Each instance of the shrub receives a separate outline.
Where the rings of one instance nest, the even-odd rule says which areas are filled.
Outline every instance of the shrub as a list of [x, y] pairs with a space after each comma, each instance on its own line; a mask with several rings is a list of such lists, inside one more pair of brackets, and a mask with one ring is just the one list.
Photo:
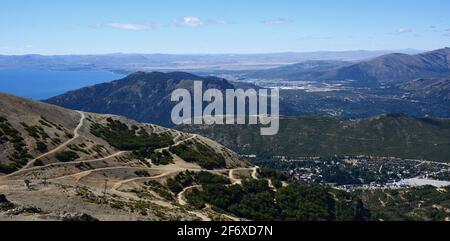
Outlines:
[[226, 166], [225, 160], [223, 156], [218, 154], [214, 149], [208, 146], [201, 143], [195, 142], [184, 144], [169, 148], [171, 152], [176, 154], [184, 160], [188, 162], [196, 163], [203, 168], [207, 169], [222, 168]]
[[143, 170], [138, 170], [134, 172], [135, 174], [136, 175], [140, 177], [149, 177], [150, 175], [147, 171]]
[[215, 174], [208, 172], [203, 171], [198, 173], [197, 173], [195, 178], [197, 179], [199, 183], [204, 184], [230, 184], [230, 180], [227, 178], [223, 176]]
[[149, 135], [145, 130], [141, 128], [136, 135], [136, 129], [131, 129], [125, 124], [117, 120], [113, 120], [111, 117], [107, 119], [108, 122], [107, 127], [97, 123], [92, 124], [91, 129], [92, 134], [105, 140], [111, 145], [121, 150], [128, 151], [138, 151], [139, 154], [143, 155], [147, 155], [151, 153], [155, 149], [171, 145], [173, 142], [171, 135], [164, 134], [160, 135], [154, 134]]
[[153, 181], [148, 181], [144, 183], [147, 186], [154, 191], [160, 196], [165, 199], [169, 201], [174, 201], [174, 198], [167, 188], [160, 183], [152, 180]]
[[172, 191], [174, 193], [178, 193], [182, 191], [183, 189], [183, 188], [178, 182], [173, 179], [168, 179], [166, 182], [166, 184], [170, 191]]
[[36, 150], [37, 150], [41, 152], [47, 151], [47, 146], [44, 142], [40, 141], [37, 141], [36, 144]]
[[61, 162], [69, 162], [74, 161], [79, 158], [79, 156], [76, 152], [70, 151], [62, 151], [64, 152], [60, 152], [55, 155], [56, 159]]
[[44, 164], [42, 160], [39, 159], [34, 162], [34, 166], [44, 166]]

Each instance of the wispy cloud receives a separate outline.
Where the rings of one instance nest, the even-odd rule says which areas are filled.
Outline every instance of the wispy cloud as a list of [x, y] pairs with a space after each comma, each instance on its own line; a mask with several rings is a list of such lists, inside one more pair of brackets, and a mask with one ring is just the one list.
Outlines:
[[156, 29], [158, 26], [157, 24], [151, 23], [138, 23], [140, 24], [132, 23], [119, 23], [115, 22], [117, 23], [108, 23], [107, 26], [112, 28], [117, 29], [133, 31], [140, 31]]
[[226, 20], [220, 19], [211, 19], [207, 21], [207, 24], [216, 25], [228, 25], [232, 23]]
[[397, 31], [397, 33], [408, 33], [412, 32], [412, 29], [406, 28], [399, 28]]
[[[330, 40], [335, 38], [335, 36], [314, 36], [308, 35], [310, 36], [301, 36], [297, 39], [302, 40]], [[353, 36], [352, 37], [353, 39]]]
[[430, 26], [429, 27], [430, 31], [432, 32], [436, 32], [437, 33], [442, 31], [440, 30], [439, 30], [437, 26], [433, 25], [432, 25]]
[[287, 24], [293, 22], [292, 20], [284, 18], [276, 18], [272, 19], [266, 19], [262, 21], [262, 23], [270, 25], [280, 25]]
[[16, 53], [28, 52], [34, 50], [35, 50], [33, 45], [31, 45], [27, 44], [29, 45], [15, 46], [0, 46], [1, 51], [2, 50], [9, 51]]
[[204, 25], [204, 22], [198, 17], [192, 16], [188, 16], [186, 17], [181, 18], [183, 19], [179, 19], [175, 21], [176, 25], [180, 26], [191, 27], [199, 27]]

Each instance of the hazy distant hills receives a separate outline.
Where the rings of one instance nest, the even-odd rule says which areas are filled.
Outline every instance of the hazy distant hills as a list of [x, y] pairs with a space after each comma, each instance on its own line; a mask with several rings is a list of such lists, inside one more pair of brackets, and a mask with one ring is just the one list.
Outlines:
[[395, 82], [405, 81], [417, 78], [436, 76], [444, 76], [450, 74], [450, 48], [445, 48], [416, 55], [396, 54], [391, 54], [379, 57], [375, 59], [335, 70], [324, 74], [322, 78], [331, 79], [349, 79], [361, 81]]
[[264, 69], [311, 60], [334, 60], [357, 61], [371, 58], [394, 52], [409, 53], [418, 53], [418, 50], [406, 49], [394, 51], [387, 50], [383, 51], [367, 51], [363, 50], [357, 51], [329, 51], [294, 53], [296, 52], [260, 54], [193, 54], [187, 55], [165, 54], [116, 54], [94, 55], [57, 55], [53, 56], [35, 55], [24, 55], [10, 56], [0, 55], [0, 69], [50, 69], [67, 70], [90, 69], [103, 69], [128, 73], [139, 71], [172, 70], [230, 70]]
[[65, 94], [46, 100], [46, 102], [72, 109], [101, 113], [116, 114], [126, 116], [133, 119], [144, 122], [153, 123], [165, 126], [173, 126], [170, 117], [171, 110], [176, 103], [170, 101], [170, 97], [173, 90], [180, 88], [184, 88], [189, 90], [193, 90], [193, 81], [198, 80], [203, 81], [204, 89], [214, 88], [222, 90], [227, 89], [232, 89], [235, 87], [226, 80], [214, 77], [202, 77], [182, 72], [165, 73], [157, 72], [146, 73], [142, 72], [138, 72], [116, 81], [92, 86], [69, 92]]
[[[393, 83], [415, 79], [419, 78], [430, 77], [446, 76], [450, 74], [450, 48], [444, 48], [434, 51], [413, 55], [397, 53], [384, 55], [373, 59], [353, 64], [348, 64], [337, 62], [317, 62], [313, 65], [309, 62], [267, 70], [259, 73], [255, 77], [257, 77], [268, 79], [273, 78], [273, 79], [280, 78], [288, 80], [355, 80], [359, 82]], [[249, 77], [254, 77], [254, 76], [251, 73]]]
[[323, 75], [323, 72], [328, 71], [353, 64], [351, 62], [335, 60], [311, 60], [295, 64], [271, 69], [255, 71], [245, 74], [245, 78], [264, 79], [269, 79], [292, 80], [313, 80], [319, 78]]
[[[253, 75], [262, 77], [266, 75], [276, 79], [284, 77], [297, 80], [301, 77], [310, 80], [354, 80], [350, 85], [358, 85], [363, 88], [350, 86], [350, 88], [339, 91], [309, 93], [299, 90], [287, 90], [281, 92], [280, 111], [282, 115], [296, 116], [301, 115], [330, 115], [345, 119], [362, 118], [385, 113], [401, 113], [416, 117], [432, 116], [445, 118], [449, 116], [448, 106], [450, 89], [448, 79], [443, 77], [450, 77], [450, 66], [449, 61], [450, 47], [417, 55], [395, 54], [384, 55], [370, 60], [352, 64], [345, 61], [309, 61], [265, 71], [253, 71]], [[170, 101], [170, 96], [173, 90], [180, 88], [192, 89], [194, 80], [203, 80], [204, 89], [213, 88], [221, 90], [239, 88], [258, 88], [251, 84], [241, 84], [231, 83], [222, 78], [212, 77], [203, 77], [183, 72], [164, 73], [160, 72], [137, 72], [123, 79], [80, 89], [50, 99], [46, 102], [73, 109], [99, 113], [108, 113], [120, 115], [143, 122], [150, 122], [169, 127], [173, 126], [170, 117], [171, 110], [176, 103]]]
[[445, 100], [450, 100], [450, 76], [445, 77], [427, 78], [421, 78], [405, 82], [400, 84], [400, 88], [407, 91], [411, 91], [414, 95], [426, 98], [433, 97], [441, 98]]

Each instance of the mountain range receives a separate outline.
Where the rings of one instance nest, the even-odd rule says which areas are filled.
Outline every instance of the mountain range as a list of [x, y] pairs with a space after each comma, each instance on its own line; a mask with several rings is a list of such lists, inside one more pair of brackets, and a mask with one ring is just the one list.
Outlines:
[[[279, 134], [272, 136], [261, 136], [259, 125], [215, 125], [179, 126], [176, 130], [159, 126], [171, 126], [170, 111], [175, 103], [170, 101], [171, 92], [179, 87], [192, 91], [194, 80], [203, 80], [203, 89], [259, 88], [251, 83], [232, 83], [223, 78], [199, 76], [183, 72], [136, 72], [122, 79], [69, 92], [42, 102], [38, 102], [0, 93], [0, 220], [240, 220], [445, 220], [448, 216], [445, 211], [434, 207], [448, 207], [448, 188], [429, 187], [393, 190], [343, 191], [320, 183], [298, 182], [295, 171], [304, 171], [309, 168], [282, 172], [255, 166], [247, 160], [268, 161], [274, 166], [281, 164], [273, 162], [275, 156], [297, 166], [297, 158], [312, 158], [314, 165], [309, 171], [324, 169], [321, 175], [337, 175], [338, 179], [354, 178], [369, 181], [376, 177], [386, 181], [393, 175], [428, 173], [445, 176], [449, 154], [450, 124], [448, 120], [433, 118], [414, 118], [396, 114], [387, 114], [356, 120], [344, 120], [327, 116], [281, 117]], [[429, 102], [418, 103], [416, 98], [430, 99], [438, 95], [437, 101], [445, 107], [448, 100], [448, 48], [418, 55], [406, 55], [392, 54], [357, 63], [338, 61], [311, 61], [289, 66], [277, 71], [278, 75], [313, 77], [325, 81], [325, 76], [340, 76], [344, 79], [352, 79], [366, 87], [344, 91], [321, 92], [311, 99], [313, 109], [322, 108], [326, 113], [340, 111], [350, 103], [360, 104], [359, 109], [377, 109], [377, 104], [384, 104], [380, 110], [388, 110], [395, 99], [402, 111], [406, 102], [424, 109]], [[282, 92], [281, 108], [283, 113], [295, 114], [291, 108], [311, 97], [309, 92]], [[334, 173], [332, 167], [345, 164], [348, 169]], [[381, 85], [390, 84], [385, 88], [367, 88], [371, 82]], [[372, 157], [384, 163], [379, 167], [371, 161]], [[410, 204], [426, 198], [428, 203]], [[402, 73], [416, 77], [397, 78]], [[406, 196], [394, 200], [399, 193]]]
[[358, 82], [368, 83], [372, 82], [388, 84], [411, 80], [420, 78], [449, 76], [450, 72], [450, 47], [414, 55], [395, 53], [381, 56], [368, 60], [355, 63], [346, 64], [342, 62], [329, 62], [325, 61], [317, 62], [310, 62], [261, 71], [257, 73], [250, 73], [247, 77], [254, 78], [297, 80], [318, 80], [322, 81], [337, 80], [354, 80]]
[[409, 91], [415, 96], [419, 96], [425, 98], [440, 98], [444, 100], [450, 100], [450, 77], [448, 76], [446, 77], [439, 77], [421, 78], [408, 81], [399, 84], [399, 87], [404, 90]]
[[347, 66], [352, 63], [347, 61], [329, 60], [310, 60], [299, 63], [291, 65], [284, 66], [276, 68], [264, 70], [253, 71], [244, 75], [246, 78], [263, 79], [269, 79], [292, 80], [311, 80], [319, 78], [324, 71], [328, 71], [342, 67]]
[[224, 79], [213, 77], [202, 77], [183, 72], [173, 72], [169, 73], [155, 72], [148, 73], [142, 72], [138, 72], [116, 81], [92, 86], [69, 92], [65, 94], [46, 100], [47, 103], [59, 105], [67, 108], [91, 112], [115, 114], [126, 116], [135, 120], [157, 124], [165, 126], [173, 126], [170, 116], [171, 110], [176, 103], [170, 100], [171, 94], [175, 89], [183, 88], [192, 92], [193, 88], [193, 83], [196, 79], [202, 81], [204, 89], [214, 88], [219, 90], [232, 89], [235, 87]]
[[410, 53], [417, 53], [421, 51], [410, 49], [403, 50], [393, 50], [371, 51], [360, 50], [356, 51], [340, 51], [294, 52], [259, 54], [192, 54], [188, 55], [174, 54], [125, 54], [121, 53], [97, 55], [17, 55], [12, 56], [4, 55], [0, 55], [0, 69], [32, 69], [75, 70], [103, 69], [123, 73], [130, 73], [138, 71], [192, 71], [213, 70], [211, 69], [222, 70], [264, 69], [309, 60], [339, 60], [354, 61], [367, 59], [393, 52]]

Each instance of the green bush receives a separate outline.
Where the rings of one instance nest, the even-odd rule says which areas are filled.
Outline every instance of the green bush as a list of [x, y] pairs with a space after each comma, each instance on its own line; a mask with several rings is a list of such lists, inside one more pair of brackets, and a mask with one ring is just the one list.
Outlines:
[[144, 184], [153, 190], [160, 196], [165, 199], [169, 201], [174, 201], [174, 197], [173, 196], [167, 189], [167, 188], [160, 183], [156, 181], [148, 181], [144, 183]]
[[79, 158], [79, 156], [76, 152], [70, 151], [62, 151], [64, 152], [60, 152], [55, 155], [56, 159], [61, 162], [70, 162], [74, 161]]
[[168, 179], [166, 182], [166, 184], [170, 191], [171, 191], [176, 194], [177, 193], [181, 192], [183, 189], [183, 188], [178, 182], [173, 179]]
[[188, 162], [196, 163], [202, 167], [206, 169], [223, 168], [227, 165], [226, 164], [224, 157], [216, 152], [214, 149], [208, 146], [201, 143], [195, 142], [191, 142], [172, 147], [170, 149], [171, 152], [176, 154], [184, 160]]
[[201, 192], [196, 188], [193, 188], [191, 192], [187, 193], [185, 197], [186, 197], [187, 203], [191, 206], [197, 209], [203, 209], [205, 206], [205, 202], [201, 196]]
[[47, 147], [48, 148], [46, 144], [45, 143], [41, 141], [37, 141], [36, 144], [36, 150], [41, 151], [39, 152], [43, 152], [47, 151]]
[[44, 164], [42, 160], [39, 159], [34, 162], [34, 166], [44, 166]]
[[201, 185], [202, 184], [222, 184], [224, 185], [229, 184], [231, 183], [229, 179], [226, 177], [208, 172], [202, 171], [203, 172], [198, 172], [195, 177]]
[[150, 175], [147, 171], [143, 170], [138, 170], [134, 172], [135, 174], [136, 175], [140, 177], [149, 177]]
[[15, 171], [27, 164], [28, 160], [33, 157], [28, 153], [28, 149], [26, 148], [26, 144], [19, 131], [12, 127], [12, 125], [8, 122], [6, 118], [2, 118], [0, 122], [0, 128], [2, 135], [0, 143], [9, 142], [14, 146], [14, 152], [7, 157], [12, 163], [8, 165], [0, 165], [0, 172], [5, 173], [10, 173]]
[[111, 117], [107, 119], [108, 122], [107, 127], [97, 123], [92, 124], [91, 129], [92, 134], [105, 140], [111, 145], [121, 150], [128, 151], [137, 151], [141, 154], [146, 155], [150, 154], [155, 149], [168, 146], [173, 144], [172, 136], [165, 134], [160, 135], [154, 134], [149, 135], [145, 130], [141, 128], [137, 133], [135, 129], [131, 129], [125, 124], [117, 120], [113, 120]]

